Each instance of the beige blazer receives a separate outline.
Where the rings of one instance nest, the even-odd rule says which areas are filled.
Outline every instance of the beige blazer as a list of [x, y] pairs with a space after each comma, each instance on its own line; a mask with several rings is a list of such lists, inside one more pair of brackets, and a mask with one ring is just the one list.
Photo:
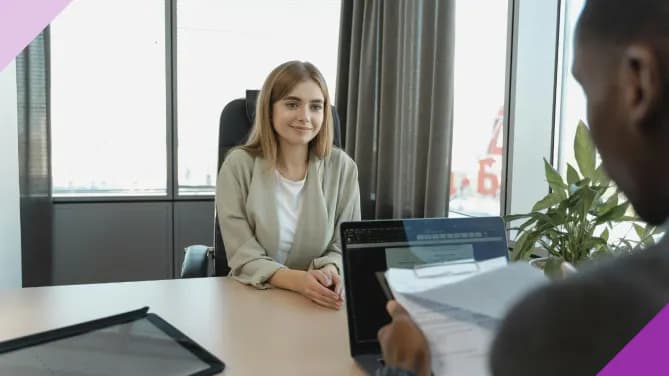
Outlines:
[[223, 240], [232, 277], [243, 283], [252, 285], [258, 288], [269, 288], [267, 281], [281, 267], [303, 270], [318, 269], [328, 264], [333, 264], [341, 271], [341, 249], [339, 243], [339, 226], [343, 221], [360, 220], [360, 202], [357, 169], [354, 161], [340, 149], [334, 148], [329, 156], [323, 159], [314, 156], [310, 158], [304, 189], [303, 203], [292, 246], [285, 265], [275, 262], [279, 240], [279, 230], [275, 191], [275, 175], [268, 161], [254, 157], [242, 149], [235, 149], [227, 156], [220, 170], [217, 182], [216, 205]]

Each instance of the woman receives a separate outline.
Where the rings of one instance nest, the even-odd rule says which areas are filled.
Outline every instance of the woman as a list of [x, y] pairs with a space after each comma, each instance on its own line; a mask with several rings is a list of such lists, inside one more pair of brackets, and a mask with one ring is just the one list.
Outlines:
[[235, 149], [228, 154], [220, 170], [217, 183], [216, 206], [229, 265], [231, 269], [230, 275], [239, 281], [260, 288], [276, 287], [295, 291], [323, 306], [339, 309], [342, 303], [341, 251], [338, 245], [340, 222], [360, 219], [359, 193], [356, 164], [342, 151], [333, 147], [333, 122], [328, 91], [321, 73], [309, 62], [290, 61], [275, 68], [266, 79], [258, 98], [253, 130], [246, 145]]

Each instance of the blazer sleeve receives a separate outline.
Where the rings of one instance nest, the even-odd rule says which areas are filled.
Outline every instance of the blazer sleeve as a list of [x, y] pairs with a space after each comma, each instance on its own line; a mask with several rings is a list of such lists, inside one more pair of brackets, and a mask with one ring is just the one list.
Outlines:
[[253, 159], [243, 151], [235, 151], [228, 156], [222, 166], [218, 177], [216, 195], [216, 205], [220, 226], [229, 266], [231, 269], [230, 276], [242, 283], [251, 285], [257, 288], [264, 289], [272, 287], [267, 281], [276, 271], [284, 266], [268, 256], [267, 252], [258, 242], [250, 226], [246, 209], [246, 202], [253, 166]]
[[343, 178], [340, 182], [339, 191], [336, 208], [335, 221], [335, 228], [329, 244], [321, 256], [313, 260], [312, 265], [312, 269], [319, 269], [329, 264], [334, 264], [341, 275], [342, 269], [342, 251], [340, 245], [340, 226], [342, 222], [360, 220], [361, 216], [360, 201], [360, 197], [357, 166], [354, 161], [346, 156], [344, 160], [343, 167], [344, 172]]

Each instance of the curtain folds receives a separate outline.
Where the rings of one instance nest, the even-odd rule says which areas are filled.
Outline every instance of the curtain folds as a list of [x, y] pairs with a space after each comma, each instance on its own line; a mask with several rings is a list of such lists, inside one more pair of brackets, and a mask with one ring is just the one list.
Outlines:
[[358, 163], [363, 219], [447, 216], [453, 108], [454, 0], [409, 1], [387, 0], [368, 0], [364, 1], [344, 1], [342, 8], [339, 66], [336, 102], [344, 127], [345, 149]]
[[18, 121], [19, 164], [22, 265], [23, 286], [28, 287], [49, 285], [52, 280], [52, 226], [53, 210], [51, 190], [50, 135], [49, 108], [49, 32], [47, 28], [32, 41], [16, 58]]

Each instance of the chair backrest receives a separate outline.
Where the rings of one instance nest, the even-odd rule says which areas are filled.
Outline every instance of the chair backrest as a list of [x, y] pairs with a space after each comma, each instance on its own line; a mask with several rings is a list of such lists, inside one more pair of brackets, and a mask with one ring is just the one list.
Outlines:
[[[255, 116], [256, 104], [259, 90], [247, 90], [245, 98], [236, 99], [227, 104], [224, 108], [221, 114], [219, 126], [219, 140], [217, 169], [219, 170], [227, 153], [233, 148], [246, 142], [250, 132]], [[215, 260], [214, 273], [218, 276], [223, 276], [228, 274], [230, 270], [227, 259], [221, 233], [217, 214], [216, 213], [214, 234]], [[334, 145], [341, 148], [340, 121], [336, 109], [332, 106], [333, 123], [334, 131]]]

